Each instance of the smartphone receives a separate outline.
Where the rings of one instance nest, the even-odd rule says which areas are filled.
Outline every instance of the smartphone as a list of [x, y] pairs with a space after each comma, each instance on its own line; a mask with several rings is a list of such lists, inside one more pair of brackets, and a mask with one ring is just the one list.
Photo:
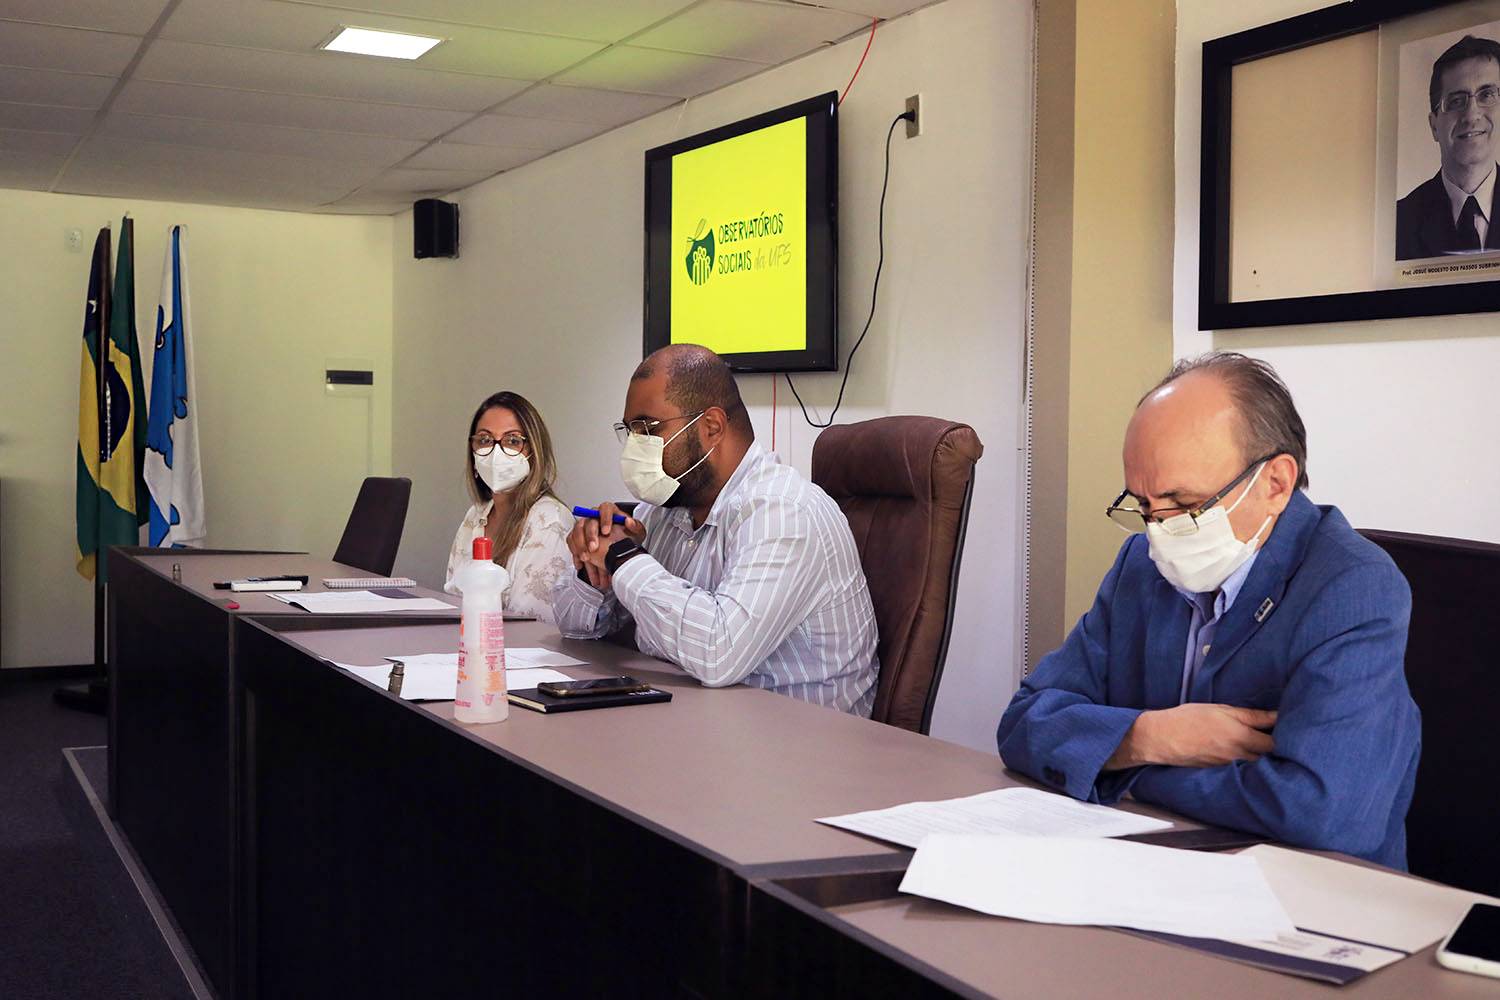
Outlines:
[[1161, 831], [1128, 836], [1121, 839], [1171, 848], [1214, 852], [1237, 849], [1267, 842], [1269, 838], [1241, 831], [1210, 827], [1198, 829]]
[[629, 693], [650, 690], [650, 685], [639, 681], [629, 676], [616, 676], [611, 677], [561, 682], [545, 682], [538, 685], [537, 689], [539, 693], [553, 697], [577, 697], [597, 695]]
[[1465, 972], [1500, 978], [1500, 906], [1475, 902], [1436, 951], [1437, 961], [1446, 967]]

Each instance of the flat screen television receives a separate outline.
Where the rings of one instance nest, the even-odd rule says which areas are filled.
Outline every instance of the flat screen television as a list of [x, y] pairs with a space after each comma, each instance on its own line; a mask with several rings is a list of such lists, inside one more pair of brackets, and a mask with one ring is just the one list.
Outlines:
[[646, 151], [645, 158], [645, 228], [644, 353], [674, 343], [698, 343], [718, 352], [739, 372], [830, 371], [838, 368], [836, 320], [837, 262], [837, 94], [831, 92]]

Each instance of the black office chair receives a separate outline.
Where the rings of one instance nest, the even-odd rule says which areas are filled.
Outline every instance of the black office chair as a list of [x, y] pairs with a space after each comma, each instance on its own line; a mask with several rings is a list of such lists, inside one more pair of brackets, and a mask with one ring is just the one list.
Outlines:
[[368, 477], [362, 484], [334, 557], [334, 561], [359, 568], [379, 576], [389, 576], [395, 564], [410, 499], [411, 481], [406, 478]]
[[1500, 672], [1495, 651], [1500, 645], [1500, 618], [1494, 614], [1494, 595], [1500, 591], [1500, 544], [1361, 528], [1360, 533], [1383, 548], [1406, 577], [1412, 590], [1412, 610], [1404, 670], [1412, 696], [1422, 713], [1422, 747], [1413, 800], [1407, 817], [1408, 865], [1413, 874], [1484, 894], [1500, 895], [1500, 818], [1495, 809], [1500, 750], [1493, 733], [1500, 716]]

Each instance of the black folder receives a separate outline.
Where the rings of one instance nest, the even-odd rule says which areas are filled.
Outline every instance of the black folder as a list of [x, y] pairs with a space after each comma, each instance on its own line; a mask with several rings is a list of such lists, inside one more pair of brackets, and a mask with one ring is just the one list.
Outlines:
[[670, 702], [672, 693], [653, 688], [642, 691], [623, 693], [619, 692], [565, 697], [556, 697], [541, 693], [535, 688], [508, 691], [508, 699], [512, 704], [543, 713], [554, 713], [632, 705]]

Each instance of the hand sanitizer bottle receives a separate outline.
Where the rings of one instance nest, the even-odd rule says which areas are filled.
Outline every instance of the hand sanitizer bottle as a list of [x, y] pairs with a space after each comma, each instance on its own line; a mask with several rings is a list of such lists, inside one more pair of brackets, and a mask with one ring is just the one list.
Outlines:
[[492, 561], [492, 539], [482, 536], [473, 541], [473, 559], [456, 573], [454, 581], [462, 596], [457, 686], [454, 717], [460, 723], [495, 723], [508, 717], [505, 676], [504, 628], [502, 596], [509, 582], [507, 571]]

